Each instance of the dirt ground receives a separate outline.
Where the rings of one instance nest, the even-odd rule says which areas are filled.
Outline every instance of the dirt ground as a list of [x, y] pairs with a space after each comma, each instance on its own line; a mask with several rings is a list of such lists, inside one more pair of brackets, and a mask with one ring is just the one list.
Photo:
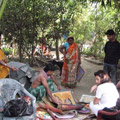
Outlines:
[[85, 74], [81, 80], [80, 83], [78, 83], [76, 88], [75, 89], [76, 95], [77, 93], [78, 98], [80, 98], [82, 94], [90, 94], [91, 95], [90, 91], [89, 93], [91, 86], [95, 84], [95, 80], [94, 73], [95, 72], [98, 70], [103, 69], [103, 65], [99, 65], [86, 61], [83, 57], [82, 59], [82, 64], [81, 65], [84, 69], [86, 71]]

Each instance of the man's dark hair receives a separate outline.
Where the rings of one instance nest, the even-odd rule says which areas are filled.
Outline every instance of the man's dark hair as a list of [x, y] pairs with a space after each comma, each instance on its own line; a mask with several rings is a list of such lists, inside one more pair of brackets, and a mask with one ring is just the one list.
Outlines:
[[70, 39], [74, 40], [74, 38], [72, 37], [68, 37], [67, 40], [68, 42]]
[[51, 71], [55, 71], [56, 69], [56, 68], [52, 63], [49, 63], [45, 66], [44, 71], [46, 72]]
[[107, 30], [108, 31], [104, 34], [109, 35], [115, 35], [115, 33], [113, 29], [111, 29]]

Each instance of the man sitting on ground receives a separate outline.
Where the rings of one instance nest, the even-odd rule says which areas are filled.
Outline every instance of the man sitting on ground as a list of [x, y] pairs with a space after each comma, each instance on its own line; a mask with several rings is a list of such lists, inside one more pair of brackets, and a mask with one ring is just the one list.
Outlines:
[[29, 88], [30, 93], [36, 97], [37, 101], [39, 101], [43, 99], [41, 98], [45, 95], [46, 91], [47, 93], [53, 102], [57, 103], [60, 101], [58, 101], [53, 97], [51, 92], [55, 91], [54, 90], [54, 86], [53, 82], [55, 83], [59, 91], [61, 89], [56, 80], [52, 75], [55, 70], [55, 66], [53, 64], [49, 63], [50, 64], [47, 64], [43, 70], [41, 70], [40, 74], [36, 77], [32, 84], [30, 90]]

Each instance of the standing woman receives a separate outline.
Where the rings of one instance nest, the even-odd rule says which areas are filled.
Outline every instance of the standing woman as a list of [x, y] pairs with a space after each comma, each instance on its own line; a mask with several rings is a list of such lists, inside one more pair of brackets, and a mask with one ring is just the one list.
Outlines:
[[67, 42], [60, 46], [60, 51], [64, 56], [64, 62], [62, 70], [61, 82], [61, 86], [62, 84], [63, 86], [72, 88], [76, 86], [77, 81], [76, 79], [76, 75], [77, 69], [79, 64], [81, 64], [80, 55], [80, 53], [78, 47], [76, 43], [74, 43], [74, 38], [72, 37], [68, 37]]

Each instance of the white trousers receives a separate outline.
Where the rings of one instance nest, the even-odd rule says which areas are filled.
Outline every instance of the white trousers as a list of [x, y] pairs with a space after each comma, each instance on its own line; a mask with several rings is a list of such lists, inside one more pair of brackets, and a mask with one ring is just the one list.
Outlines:
[[92, 101], [89, 106], [92, 112], [97, 116], [98, 115], [98, 111], [104, 109], [104, 106], [102, 106], [98, 104], [94, 104], [93, 101]]

